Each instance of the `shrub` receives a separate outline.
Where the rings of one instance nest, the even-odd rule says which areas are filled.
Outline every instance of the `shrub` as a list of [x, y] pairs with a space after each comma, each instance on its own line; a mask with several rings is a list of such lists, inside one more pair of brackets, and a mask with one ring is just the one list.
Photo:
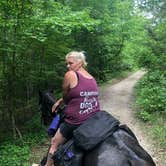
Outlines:
[[145, 111], [149, 113], [157, 112], [158, 111], [166, 114], [166, 104], [165, 100], [166, 96], [166, 80], [164, 75], [165, 74], [160, 71], [156, 71], [152, 72], [148, 72], [140, 81], [136, 87], [136, 105], [142, 110], [140, 111]]
[[27, 146], [20, 146], [12, 144], [8, 142], [4, 143], [0, 146], [0, 154], [1, 152], [0, 159], [0, 163], [1, 163], [0, 165], [7, 166], [11, 165], [14, 166], [28, 166], [28, 159], [30, 151], [29, 147]]
[[151, 116], [148, 112], [144, 111], [139, 111], [141, 112], [138, 112], [137, 116], [142, 120], [145, 122], [150, 121], [151, 117]]

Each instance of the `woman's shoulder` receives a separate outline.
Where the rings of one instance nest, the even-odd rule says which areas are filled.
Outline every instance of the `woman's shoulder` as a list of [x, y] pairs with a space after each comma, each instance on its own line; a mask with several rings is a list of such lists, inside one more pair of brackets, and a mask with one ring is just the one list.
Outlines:
[[66, 72], [64, 77], [67, 79], [72, 79], [76, 78], [76, 72], [74, 71], [68, 71]]
[[91, 74], [86, 71], [81, 71], [83, 72], [78, 72], [78, 74], [87, 79], [94, 79], [94, 78]]
[[70, 88], [72, 88], [76, 86], [78, 82], [78, 81], [77, 77], [76, 72], [72, 71], [67, 71], [65, 74], [64, 78], [64, 82], [69, 84]]

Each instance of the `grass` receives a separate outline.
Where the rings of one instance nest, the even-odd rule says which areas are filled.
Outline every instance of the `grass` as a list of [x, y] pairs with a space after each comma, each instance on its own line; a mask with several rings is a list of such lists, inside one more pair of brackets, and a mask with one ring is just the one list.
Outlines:
[[156, 113], [151, 114], [151, 118], [152, 117], [148, 123], [150, 124], [150, 128], [149, 132], [151, 136], [162, 149], [163, 147], [166, 151], [166, 116], [165, 114], [161, 114], [156, 112]]

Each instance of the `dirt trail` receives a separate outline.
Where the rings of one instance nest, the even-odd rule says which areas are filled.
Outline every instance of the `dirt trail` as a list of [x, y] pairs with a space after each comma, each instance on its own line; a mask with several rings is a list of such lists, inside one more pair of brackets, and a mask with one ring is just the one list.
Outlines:
[[146, 151], [151, 155], [154, 160], [156, 164], [156, 166], [166, 166], [166, 158], [165, 160], [161, 157], [159, 152], [160, 150], [155, 147], [155, 143], [147, 137], [146, 132], [143, 125], [134, 117], [134, 112], [133, 112], [131, 107], [132, 101], [132, 96], [133, 88], [136, 82], [143, 76], [145, 72], [141, 71], [136, 72], [125, 79], [113, 85], [108, 85], [100, 87], [100, 101], [101, 109], [104, 110], [108, 111], [110, 113], [115, 117], [123, 124], [127, 124], [132, 130], [136, 136], [139, 142]]

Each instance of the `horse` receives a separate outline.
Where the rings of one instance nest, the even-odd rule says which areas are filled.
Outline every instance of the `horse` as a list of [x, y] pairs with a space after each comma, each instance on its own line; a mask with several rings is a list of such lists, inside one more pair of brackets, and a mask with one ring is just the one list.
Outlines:
[[[123, 124], [118, 124], [111, 134], [110, 134], [105, 138], [98, 143], [92, 148], [87, 150], [82, 148], [77, 145], [74, 136], [63, 145], [60, 145], [58, 149], [53, 156], [54, 164], [60, 166], [156, 166], [152, 158], [146, 151], [139, 143], [135, 135], [132, 131], [127, 125]], [[51, 113], [51, 109], [55, 99], [52, 91], [44, 91], [39, 93], [39, 102], [42, 118], [44, 118], [45, 124], [47, 124], [56, 116]], [[60, 109], [59, 113], [63, 112], [64, 107]], [[92, 126], [92, 134], [93, 132], [93, 124]], [[42, 117], [46, 115], [47, 118]], [[62, 117], [61, 121], [64, 119]], [[41, 164], [44, 161], [42, 160]], [[112, 119], [113, 118], [111, 114]]]

